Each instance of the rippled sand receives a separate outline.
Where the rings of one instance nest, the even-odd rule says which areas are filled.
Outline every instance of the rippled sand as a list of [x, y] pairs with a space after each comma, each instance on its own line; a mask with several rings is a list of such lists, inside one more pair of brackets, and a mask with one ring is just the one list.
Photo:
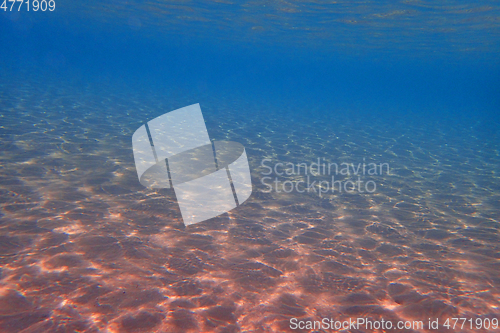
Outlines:
[[[432, 122], [425, 126], [407, 118], [395, 123], [344, 116], [339, 123], [334, 113], [321, 119], [293, 116], [276, 106], [207, 97], [166, 96], [157, 101], [135, 94], [44, 86], [31, 83], [4, 85], [1, 103], [0, 244], [0, 332], [289, 332], [289, 319], [318, 320], [325, 317], [340, 320], [361, 317], [396, 321], [456, 317], [500, 318], [499, 151], [497, 143], [474, 136], [478, 130], [466, 122], [449, 125]], [[136, 178], [130, 138], [140, 124], [170, 110], [200, 101], [211, 138], [241, 142], [247, 148], [255, 191], [245, 204], [226, 215], [188, 227], [183, 226], [173, 190], [154, 191], [143, 188]], [[275, 162], [312, 163], [319, 157], [334, 162], [362, 162], [364, 158], [391, 164], [390, 173], [373, 177], [378, 189], [374, 194], [331, 193], [320, 198], [316, 193], [263, 193], [261, 159], [268, 158]]]

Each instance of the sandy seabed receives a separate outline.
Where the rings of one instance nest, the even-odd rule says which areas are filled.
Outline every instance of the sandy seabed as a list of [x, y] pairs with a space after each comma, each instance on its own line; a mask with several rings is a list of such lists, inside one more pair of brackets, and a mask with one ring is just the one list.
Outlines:
[[[424, 321], [459, 317], [500, 319], [500, 219], [499, 146], [475, 136], [476, 129], [466, 122], [449, 128], [437, 122], [421, 123], [400, 119], [397, 126], [388, 122], [348, 118], [339, 123], [330, 115], [321, 119], [291, 114], [272, 104], [252, 105], [243, 98], [169, 95], [156, 99], [132, 93], [40, 84], [36, 80], [4, 84], [0, 101], [0, 209], [0, 332], [299, 332], [290, 329], [292, 317], [305, 322], [332, 318], [340, 321], [358, 318], [392, 321]], [[207, 221], [185, 228], [172, 190], [149, 190], [139, 185], [133, 161], [131, 135], [141, 124], [170, 110], [200, 102], [211, 138], [241, 142], [248, 154], [254, 187], [251, 198], [235, 210]], [[391, 172], [368, 176], [377, 186], [375, 193], [334, 193], [264, 192], [262, 159], [269, 159], [273, 163], [312, 163], [319, 157], [335, 163], [389, 163]], [[280, 181], [302, 181], [305, 175], [271, 175]], [[442, 329], [431, 332], [478, 332], [474, 329]], [[317, 180], [327, 179], [327, 175], [318, 175]]]

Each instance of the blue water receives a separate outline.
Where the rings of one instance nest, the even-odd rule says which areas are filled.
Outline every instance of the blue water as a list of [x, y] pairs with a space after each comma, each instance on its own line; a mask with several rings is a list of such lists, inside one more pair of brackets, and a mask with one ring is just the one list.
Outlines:
[[[56, 1], [56, 10], [52, 11], [0, 10], [0, 332], [298, 332], [293, 323], [302, 322], [302, 332], [314, 332], [305, 325], [327, 318], [340, 321], [368, 318], [373, 321], [422, 321], [424, 326], [400, 331], [416, 332], [437, 331], [428, 321], [437, 321], [446, 332], [476, 332], [488, 323], [490, 331], [496, 331], [500, 317], [500, 148], [500, 8], [495, 1], [434, 3], [421, 1], [385, 2], [214, 1], [170, 2], [140, 1], [70, 2]], [[219, 217], [185, 227], [173, 189], [145, 189], [137, 180], [131, 137], [140, 125], [167, 112], [199, 102], [211, 140], [233, 140], [246, 146], [254, 193], [244, 204]], [[389, 171], [360, 175], [359, 181], [375, 183], [375, 191], [332, 191], [332, 173], [307, 174], [294, 166], [318, 162], [335, 165], [388, 164]], [[468, 318], [464, 328], [443, 326], [448, 318]], [[358, 174], [334, 174], [341, 184], [358, 179]], [[358, 332], [376, 331], [365, 325]]]

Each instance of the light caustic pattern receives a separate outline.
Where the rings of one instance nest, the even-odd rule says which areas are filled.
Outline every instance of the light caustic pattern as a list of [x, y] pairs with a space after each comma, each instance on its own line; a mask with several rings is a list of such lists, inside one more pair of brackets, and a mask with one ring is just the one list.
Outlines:
[[[132, 134], [147, 119], [153, 119], [165, 111], [152, 104], [153, 95], [107, 90], [106, 96], [90, 91], [53, 89], [35, 82], [16, 82], [2, 88], [11, 97], [0, 100], [2, 110], [15, 110], [2, 114], [0, 195], [1, 199], [0, 250], [0, 331], [5, 332], [286, 332], [291, 318], [318, 320], [325, 317], [340, 320], [359, 317], [396, 321], [456, 317], [499, 317], [499, 229], [498, 144], [482, 140], [468, 122], [458, 122], [444, 132], [435, 124], [401, 122], [398, 126], [378, 120], [324, 119], [295, 118], [271, 104], [254, 106], [243, 100], [207, 100], [207, 105], [217, 105], [217, 113], [207, 106], [207, 124], [214, 138], [242, 143], [246, 148], [255, 186], [253, 195], [236, 209], [208, 221], [184, 226], [173, 189], [151, 190], [139, 184], [130, 145]], [[315, 193], [262, 193], [260, 160], [267, 158], [277, 162], [310, 162], [321, 156], [336, 162], [356, 162], [373, 155], [381, 162], [390, 162], [391, 172], [377, 177], [377, 191], [372, 194], [335, 193], [320, 198]], [[182, 100], [182, 95], [168, 96], [168, 100]]]

